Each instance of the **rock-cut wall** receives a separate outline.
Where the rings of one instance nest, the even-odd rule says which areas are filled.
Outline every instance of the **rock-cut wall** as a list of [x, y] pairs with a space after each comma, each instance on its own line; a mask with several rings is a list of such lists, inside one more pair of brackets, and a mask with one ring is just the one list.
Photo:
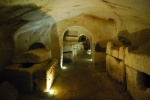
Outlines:
[[42, 6], [46, 4], [52, 0], [1, 0], [0, 3], [2, 5], [8, 6], [19, 5], [33, 4], [34, 4], [38, 6]]
[[150, 66], [149, 68], [150, 62], [150, 52], [149, 54], [150, 47], [150, 43], [148, 42], [144, 44], [137, 48], [136, 48], [132, 46], [127, 47], [125, 46], [115, 46], [113, 43], [109, 42], [107, 44], [107, 49], [106, 54], [107, 52], [106, 59], [106, 68], [110, 76], [119, 82], [125, 84], [127, 88], [127, 92], [128, 90], [134, 99], [135, 100], [149, 100], [150, 96]]
[[[54, 26], [55, 20], [51, 16], [47, 14], [45, 9], [41, 9], [41, 8], [33, 4], [29, 4], [31, 5], [27, 5], [7, 6], [1, 6], [0, 13], [1, 14], [0, 19], [0, 56], [0, 66], [3, 67], [7, 66], [12, 63], [11, 62], [13, 58], [14, 55], [19, 55], [28, 50], [34, 43], [38, 43], [43, 45], [49, 50], [51, 50], [52, 42], [54, 40], [55, 40], [57, 44], [58, 38], [56, 28], [55, 24]], [[52, 31], [56, 31], [56, 35], [51, 35]], [[52, 52], [54, 51], [56, 50], [52, 50]], [[55, 56], [54, 54], [53, 58]]]

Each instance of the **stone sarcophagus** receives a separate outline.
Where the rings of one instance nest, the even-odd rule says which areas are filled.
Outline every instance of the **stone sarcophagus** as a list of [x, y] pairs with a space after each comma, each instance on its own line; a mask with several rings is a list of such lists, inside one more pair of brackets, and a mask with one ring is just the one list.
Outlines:
[[[6, 80], [11, 82], [16, 88], [22, 92], [34, 92], [32, 91], [44, 92], [49, 90], [53, 82], [53, 81], [57, 74], [58, 64], [58, 60], [54, 59], [50, 59], [47, 55], [42, 61], [43, 56], [47, 54], [47, 51], [46, 54], [41, 54], [44, 53], [42, 50], [34, 50], [31, 51], [27, 52], [26, 53], [22, 55], [26, 57], [25, 58], [21, 57], [16, 57], [18, 58], [22, 58], [17, 61], [17, 59], [16, 58], [14, 62], [18, 62], [13, 64], [12, 65], [7, 67], [4, 72], [4, 75], [3, 75]], [[27, 60], [27, 55], [31, 60]], [[38, 51], [41, 53], [38, 55], [37, 56]], [[35, 59], [31, 59], [32, 58], [36, 58], [36, 61]], [[33, 54], [34, 56], [31, 55]], [[39, 61], [41, 62], [38, 62]]]
[[125, 66], [124, 62], [125, 56], [125, 48], [127, 47], [123, 46], [115, 46], [113, 43], [109, 42], [107, 44], [106, 55], [107, 53], [106, 58], [106, 70], [107, 70], [109, 75], [120, 83], [126, 84], [125, 83]]

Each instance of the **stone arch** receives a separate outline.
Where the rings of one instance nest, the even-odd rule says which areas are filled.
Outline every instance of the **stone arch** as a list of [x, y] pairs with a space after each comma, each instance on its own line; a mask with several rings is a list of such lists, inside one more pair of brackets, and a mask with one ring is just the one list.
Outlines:
[[[105, 58], [104, 59], [104, 55], [103, 53], [95, 52], [94, 49], [97, 43], [103, 43], [103, 46], [107, 47], [106, 46], [108, 40], [112, 40], [117, 41], [118, 31], [117, 33], [116, 26], [117, 28], [116, 24], [114, 25], [112, 25], [112, 22], [116, 21], [111, 19], [106, 19], [98, 17], [95, 15], [84, 14], [80, 14], [76, 16], [74, 16], [74, 17], [63, 20], [57, 23], [57, 29], [59, 37], [59, 41], [60, 47], [59, 51], [61, 54], [62, 47], [61, 48], [62, 42], [62, 38], [64, 34], [65, 31], [69, 28], [74, 26], [75, 27], [77, 26], [81, 28], [82, 27], [87, 30], [88, 28], [89, 33], [92, 33], [90, 37], [91, 37], [92, 41], [92, 55], [93, 63], [96, 63], [104, 60]], [[61, 55], [60, 53], [59, 56], [59, 60], [61, 59]], [[95, 26], [99, 26], [100, 27], [95, 27]]]
[[[92, 42], [93, 37], [91, 32], [89, 30], [82, 26], [71, 26], [67, 28], [62, 31], [62, 33], [60, 33], [60, 35], [59, 39], [60, 41], [59, 40], [60, 44], [61, 45], [63, 44], [63, 38], [66, 31], [72, 28], [80, 30], [80, 33], [81, 31], [83, 35], [83, 32], [85, 36], [86, 35], [89, 39], [91, 43], [92, 44], [93, 40]], [[63, 57], [63, 47], [61, 46], [60, 49], [60, 66], [62, 66], [63, 60], [62, 61]], [[93, 50], [94, 50], [93, 47], [94, 49], [93, 44], [92, 46], [91, 44], [92, 54], [92, 60], [94, 58], [93, 53], [94, 53]]]
[[62, 36], [61, 37], [62, 39], [66, 31], [72, 28], [73, 30], [73, 28], [76, 29], [80, 29], [83, 30], [79, 32], [86, 32], [82, 34], [86, 35], [91, 41], [92, 39], [92, 35], [90, 31], [84, 27], [82, 26], [69, 26], [69, 27], [62, 31]]

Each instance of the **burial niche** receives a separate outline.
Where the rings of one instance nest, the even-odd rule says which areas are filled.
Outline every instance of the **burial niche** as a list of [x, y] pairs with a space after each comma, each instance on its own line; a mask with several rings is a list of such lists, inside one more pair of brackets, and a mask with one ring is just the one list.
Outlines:
[[147, 90], [145, 89], [150, 88], [150, 75], [147, 74], [142, 72], [138, 72], [138, 78], [137, 76], [138, 80], [137, 78], [139, 86], [139, 87], [144, 90]]
[[42, 48], [46, 48], [45, 45], [39, 42], [35, 42], [37, 43], [32, 44], [29, 48], [28, 50], [32, 50]]

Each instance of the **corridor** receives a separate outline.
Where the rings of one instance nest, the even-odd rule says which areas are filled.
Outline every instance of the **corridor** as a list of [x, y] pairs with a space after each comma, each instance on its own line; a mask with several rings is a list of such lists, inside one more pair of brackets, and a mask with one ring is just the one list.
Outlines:
[[[90, 59], [90, 57], [88, 58], [85, 53], [79, 53], [76, 59], [72, 60], [72, 62], [64, 65], [67, 68], [65, 69], [60, 69], [58, 77], [56, 79], [53, 84], [51, 89], [55, 91], [53, 96], [51, 97], [46, 98], [35, 95], [24, 94], [20, 94], [18, 100], [132, 100], [131, 96], [127, 93], [124, 87], [111, 78], [109, 76], [106, 71], [105, 66], [105, 62], [97, 64], [93, 64], [89, 59]], [[86, 56], [87, 58], [88, 59], [84, 58], [81, 58]]]

